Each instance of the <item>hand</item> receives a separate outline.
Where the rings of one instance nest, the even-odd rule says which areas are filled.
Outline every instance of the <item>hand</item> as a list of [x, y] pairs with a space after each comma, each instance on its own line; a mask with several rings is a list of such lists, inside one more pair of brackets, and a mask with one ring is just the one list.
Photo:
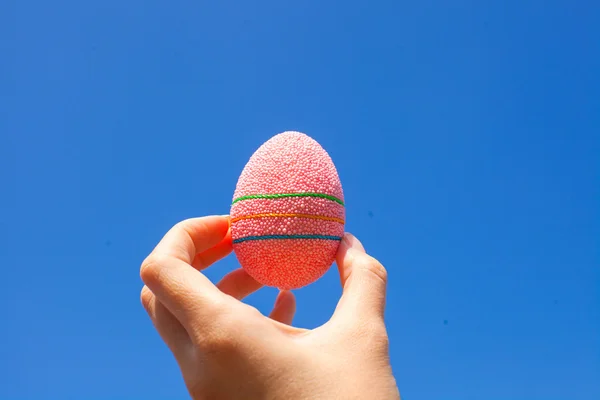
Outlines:
[[366, 254], [360, 242], [350, 234], [345, 235], [340, 245], [337, 258], [343, 292], [332, 318], [325, 324], [313, 330], [300, 329], [290, 326], [295, 310], [295, 298], [290, 291], [281, 291], [270, 317], [265, 317], [255, 308], [239, 301], [262, 286], [241, 269], [231, 272], [216, 285], [199, 272], [230, 253], [232, 246], [228, 217], [211, 216], [183, 221], [172, 228], [142, 264], [140, 274], [145, 285], [141, 294], [141, 300], [155, 327], [175, 357], [188, 390], [193, 399], [377, 399], [400, 399], [389, 361], [388, 338], [383, 318], [387, 277], [385, 269], [378, 261]]

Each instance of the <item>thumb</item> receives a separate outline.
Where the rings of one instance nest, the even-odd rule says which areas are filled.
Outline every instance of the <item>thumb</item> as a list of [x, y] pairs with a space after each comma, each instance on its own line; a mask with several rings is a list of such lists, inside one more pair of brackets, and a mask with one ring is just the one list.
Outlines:
[[348, 318], [375, 319], [383, 321], [385, 304], [387, 280], [387, 272], [381, 263], [367, 254], [359, 240], [347, 232], [341, 241], [338, 251], [336, 261], [339, 270], [341, 282], [343, 289], [342, 297], [334, 313]]

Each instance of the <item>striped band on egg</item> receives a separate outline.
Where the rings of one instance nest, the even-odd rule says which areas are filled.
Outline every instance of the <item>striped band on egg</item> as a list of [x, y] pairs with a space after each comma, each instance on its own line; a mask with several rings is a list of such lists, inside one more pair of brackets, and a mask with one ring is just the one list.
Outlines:
[[233, 204], [240, 201], [254, 199], [275, 199], [279, 198], [300, 197], [315, 197], [328, 199], [334, 201], [343, 206], [344, 206], [344, 202], [340, 199], [334, 196], [326, 194], [320, 193], [282, 193], [278, 194], [268, 194], [248, 195], [239, 197], [235, 199], [232, 203]]
[[252, 240], [259, 240], [282, 239], [315, 239], [326, 240], [341, 241], [343, 237], [330, 235], [304, 234], [299, 234], [297, 235], [272, 235], [250, 236], [244, 237], [237, 239], [233, 240], [234, 244]]
[[272, 213], [263, 213], [261, 214], [255, 214], [242, 216], [230, 219], [232, 223], [236, 222], [240, 220], [249, 219], [266, 218], [271, 217], [288, 218], [303, 218], [316, 219], [335, 222], [339, 223], [344, 224], [344, 220], [340, 218], [320, 215], [305, 214], [295, 213], [284, 214]]
[[[337, 223], [344, 225], [345, 221], [341, 218], [331, 216], [300, 213], [281, 213], [267, 212], [238, 216], [231, 219], [231, 224], [244, 220], [268, 218], [294, 218], [311, 219]], [[310, 239], [316, 240], [341, 241], [343, 237], [335, 235], [315, 234], [301, 234], [278, 234], [254, 235], [237, 238], [233, 240], [234, 244], [250, 241], [261, 240]], [[232, 205], [241, 201], [259, 199], [281, 199], [297, 197], [307, 197], [320, 198], [330, 200], [344, 207], [344, 202], [340, 199], [331, 195], [320, 193], [281, 193], [279, 194], [261, 194], [241, 196], [233, 200]]]

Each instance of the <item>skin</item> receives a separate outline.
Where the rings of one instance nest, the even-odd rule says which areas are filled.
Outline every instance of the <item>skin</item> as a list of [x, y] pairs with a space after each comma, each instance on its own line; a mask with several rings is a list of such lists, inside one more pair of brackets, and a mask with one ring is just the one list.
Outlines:
[[269, 317], [263, 315], [255, 308], [242, 302], [244, 297], [262, 287], [242, 269], [234, 270], [215, 285], [201, 271], [227, 255], [233, 250], [228, 216], [207, 216], [183, 221], [172, 227], [142, 264], [140, 274], [145, 285], [141, 293], [141, 301], [156, 329], [175, 357], [192, 399], [273, 399], [401, 399], [390, 365], [387, 333], [383, 318], [385, 305], [387, 274], [383, 266], [375, 259], [367, 254], [359, 240], [347, 232], [341, 242], [336, 260], [339, 271], [343, 293], [331, 319], [312, 331], [291, 326], [296, 306], [295, 298], [291, 291], [280, 291]]

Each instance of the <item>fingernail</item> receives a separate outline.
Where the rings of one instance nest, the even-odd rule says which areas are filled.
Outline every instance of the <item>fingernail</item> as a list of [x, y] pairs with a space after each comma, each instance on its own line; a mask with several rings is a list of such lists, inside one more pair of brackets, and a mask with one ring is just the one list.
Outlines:
[[349, 247], [355, 250], [362, 251], [360, 252], [365, 252], [364, 246], [362, 244], [355, 236], [347, 232], [344, 236], [344, 240]]

